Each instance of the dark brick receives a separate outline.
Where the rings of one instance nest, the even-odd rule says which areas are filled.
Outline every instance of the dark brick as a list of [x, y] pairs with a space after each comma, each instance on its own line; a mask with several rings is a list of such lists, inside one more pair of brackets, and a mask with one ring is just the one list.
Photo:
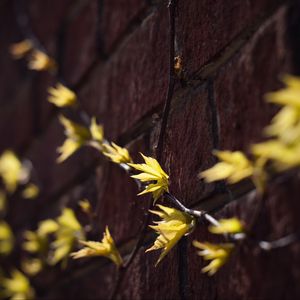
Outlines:
[[[19, 28], [17, 22], [17, 16], [13, 8], [13, 2], [7, 2], [1, 10], [3, 13], [3, 19], [1, 16], [2, 28], [10, 28], [1, 33], [1, 40], [0, 57], [2, 68], [0, 72], [0, 79], [2, 86], [0, 93], [0, 101], [5, 103], [5, 108], [6, 114], [1, 120], [8, 120], [5, 118], [20, 120], [12, 126], [19, 127], [15, 129], [13, 136], [9, 130], [4, 134], [8, 137], [7, 142], [19, 138], [21, 144], [26, 139], [30, 139], [30, 136], [25, 136], [24, 131], [30, 127], [32, 132], [37, 133], [43, 129], [48, 122], [53, 106], [47, 103], [47, 89], [53, 82], [53, 77], [45, 73], [41, 73], [31, 72], [27, 70], [27, 63], [26, 59], [22, 59], [14, 61], [9, 52], [9, 47], [12, 43], [16, 43], [25, 38], [21, 33], [23, 28]], [[20, 108], [20, 102], [24, 103], [28, 102]], [[26, 123], [20, 121], [26, 117]], [[20, 130], [20, 134], [16, 134], [16, 130]], [[13, 142], [10, 146], [16, 146]], [[20, 89], [15, 87], [20, 85]], [[25, 98], [31, 98], [26, 101]], [[12, 114], [15, 110], [15, 116]], [[18, 100], [19, 104], [15, 104]], [[7, 126], [8, 123], [2, 125]], [[30, 83], [33, 86], [29, 87]]]
[[17, 25], [15, 16], [13, 8], [13, 1], [7, 1], [2, 3], [1, 2], [0, 15], [0, 61], [1, 65], [0, 74], [1, 89], [0, 90], [0, 104], [6, 106], [10, 105], [13, 101], [18, 91], [17, 91], [16, 87], [18, 84], [22, 84], [25, 74], [23, 65], [13, 59], [9, 53], [9, 49], [10, 45], [19, 41], [22, 39], [19, 29]]
[[[286, 299], [299, 297], [300, 291], [296, 283], [299, 279], [300, 274], [297, 269], [300, 248], [298, 243], [269, 252], [262, 252], [257, 246], [257, 241], [263, 240], [272, 241], [294, 232], [299, 232], [300, 223], [296, 213], [299, 209], [298, 192], [298, 177], [290, 176], [281, 181], [269, 184], [265, 198], [256, 197], [253, 192], [231, 203], [217, 214], [218, 218], [236, 216], [244, 221], [247, 231], [252, 238], [243, 242], [239, 245], [226, 265], [212, 278], [201, 274], [201, 269], [206, 263], [197, 255], [194, 247], [190, 247], [188, 258], [189, 266], [193, 267], [193, 271], [189, 273], [192, 294], [196, 295], [201, 292], [204, 300], [214, 297], [222, 299]], [[217, 241], [202, 230], [197, 229], [192, 237], [202, 241], [208, 240]], [[287, 275], [282, 279], [282, 272]], [[263, 286], [256, 288], [263, 281]], [[289, 291], [285, 290], [289, 285]]]
[[266, 0], [234, 1], [227, 2], [213, 1], [189, 1], [179, 0], [177, 6], [176, 29], [176, 34], [178, 45], [178, 51], [182, 56], [184, 68], [187, 74], [191, 75], [197, 72], [204, 65], [214, 58], [224, 48], [246, 28], [259, 18], [267, 13], [270, 8], [281, 2], [279, 1]]
[[40, 298], [45, 300], [60, 299], [101, 299], [105, 300], [108, 299], [113, 286], [116, 275], [116, 271], [115, 266], [108, 262], [103, 267], [103, 261], [96, 258], [86, 259], [85, 264], [94, 267], [86, 270], [83, 269], [75, 271], [67, 277], [62, 278], [61, 282], [53, 286], [53, 289], [46, 290], [46, 286], [45, 288], [44, 295]]
[[[137, 196], [138, 191], [136, 183], [130, 178], [128, 174], [115, 164], [108, 162], [102, 162], [98, 167], [96, 163], [87, 173], [88, 179], [75, 182], [57, 199], [53, 199], [46, 208], [42, 208], [39, 212], [39, 216], [43, 219], [53, 215], [58, 214], [60, 209], [64, 206], [69, 206], [75, 209], [82, 219], [83, 223], [88, 221], [86, 217], [81, 213], [78, 204], [79, 200], [86, 198], [90, 200], [95, 216], [91, 237], [97, 240], [101, 238], [107, 224], [108, 225], [114, 238], [118, 244], [125, 242], [136, 237], [144, 223], [146, 211], [150, 203], [150, 197], [144, 196]], [[138, 152], [142, 152], [148, 154], [147, 148], [148, 136], [142, 136], [129, 145], [130, 152], [135, 161], [141, 161]], [[72, 182], [72, 177], [62, 174], [65, 178]], [[65, 182], [60, 182], [60, 184], [69, 185]], [[57, 189], [56, 183], [52, 189]], [[97, 154], [99, 158], [102, 154]]]
[[82, 148], [78, 151], [66, 161], [60, 164], [55, 163], [58, 156], [56, 151], [57, 147], [61, 145], [65, 139], [62, 127], [56, 118], [55, 118], [45, 133], [38, 139], [36, 139], [32, 146], [28, 151], [26, 156], [31, 160], [39, 178], [43, 194], [43, 197], [48, 198], [59, 192], [63, 187], [67, 186], [72, 182], [76, 183], [76, 177], [78, 180], [80, 174], [83, 176], [91, 168], [97, 157], [99, 157], [98, 153], [93, 149]]
[[146, 1], [142, 0], [118, 1], [120, 0], [104, 0], [101, 7], [99, 8], [100, 16], [99, 24], [100, 28], [100, 40], [103, 44], [103, 50], [107, 53], [111, 52], [110, 51], [122, 36], [129, 30], [129, 26], [146, 7]]
[[115, 138], [129, 128], [156, 107], [161, 104], [165, 97], [167, 88], [168, 62], [167, 23], [166, 8], [159, 8], [146, 18], [139, 29], [134, 32], [111, 58], [106, 63], [102, 64], [93, 72], [80, 92], [80, 99], [84, 107], [89, 113], [97, 116], [103, 123], [109, 138]]
[[250, 144], [261, 140], [263, 127], [268, 124], [275, 111], [275, 106], [266, 103], [263, 96], [268, 91], [276, 90], [279, 85], [278, 79], [280, 75], [289, 72], [291, 63], [290, 56], [290, 52], [285, 42], [285, 9], [281, 9], [269, 20], [263, 24], [261, 28], [249, 41], [233, 59], [223, 66], [216, 76], [214, 88], [216, 106], [219, 122], [219, 149], [225, 149], [236, 150], [238, 149], [247, 150]]
[[6, 103], [6, 105], [2, 105], [0, 113], [0, 117], [1, 121], [0, 123], [1, 145], [1, 151], [5, 150], [6, 148], [17, 149], [23, 148], [27, 144], [31, 137], [33, 133], [34, 127], [33, 121], [34, 117], [33, 112], [33, 103], [30, 97], [30, 92], [32, 84], [32, 80], [28, 80], [18, 84], [18, 88], [16, 94], [14, 98], [10, 99], [10, 103]]
[[48, 53], [52, 56], [55, 56], [57, 48], [57, 36], [63, 21], [66, 16], [69, 7], [71, 3], [74, 3], [74, 1], [68, 0], [54, 0], [56, 1], [48, 0], [44, 1], [34, 0], [30, 0], [27, 4], [27, 9], [29, 16], [31, 26], [34, 34], [35, 34], [42, 46], [46, 48]]
[[[157, 267], [154, 266], [157, 258], [157, 253], [145, 253], [146, 248], [142, 247], [138, 252], [132, 263], [128, 268], [119, 287], [114, 299], [157, 299], [163, 294], [165, 299], [179, 299], [178, 294], [178, 274], [177, 251], [173, 250]], [[108, 299], [114, 287], [114, 283], [116, 279], [114, 268], [111, 264], [102, 266], [99, 260], [93, 258], [85, 261], [86, 265], [90, 264], [91, 271], [84, 271], [84, 269], [74, 274], [70, 274], [70, 278], [64, 281], [60, 287], [48, 292], [43, 299], [53, 299], [53, 297], [65, 297], [69, 298], [76, 297], [84, 297], [84, 299]], [[92, 267], [92, 263], [94, 265], [99, 262], [99, 268]], [[99, 280], [93, 280], [96, 276]]]
[[[137, 196], [138, 190], [135, 182], [123, 171], [117, 165], [111, 165], [109, 168], [104, 182], [98, 183], [105, 186], [102, 193], [98, 193], [97, 208], [97, 223], [96, 227], [104, 231], [106, 225], [108, 225], [114, 235], [114, 237], [119, 244], [137, 236], [143, 226], [146, 216], [147, 208], [149, 207], [150, 201], [152, 201], [150, 196]], [[140, 162], [141, 160], [138, 153], [140, 152], [148, 154], [147, 144], [148, 140], [148, 136], [142, 136], [130, 145], [129, 150], [135, 162]]]
[[35, 73], [34, 71], [33, 76], [33, 84], [30, 96], [32, 99], [34, 107], [34, 118], [35, 132], [36, 136], [42, 135], [46, 131], [49, 124], [54, 116], [55, 112], [55, 106], [47, 101], [49, 96], [48, 91], [49, 87], [56, 85], [56, 78], [52, 75], [47, 72]]
[[94, 61], [96, 57], [97, 26], [98, 16], [98, 1], [93, 0], [86, 3], [80, 11], [74, 18], [71, 18], [65, 29], [63, 42], [64, 44], [64, 53], [62, 63], [62, 70], [64, 79], [71, 85], [75, 84]]
[[126, 273], [125, 273], [123, 282], [118, 291], [115, 299], [159, 299], [162, 297], [165, 299], [179, 299], [179, 290], [177, 252], [175, 249], [167, 255], [161, 263], [156, 268], [155, 265], [157, 258], [158, 260], [159, 251], [154, 252], [144, 253], [147, 247], [141, 247], [132, 263], [128, 268]]
[[[63, 135], [60, 125], [54, 122], [47, 133], [41, 140], [35, 143], [27, 156], [32, 162], [42, 189], [42, 193], [41, 198], [37, 204], [35, 212], [35, 221], [58, 215], [62, 207], [67, 206], [71, 206], [78, 212], [84, 223], [88, 221], [79, 211], [78, 206], [78, 201], [84, 198], [89, 199], [96, 215], [93, 225], [92, 235], [93, 239], [99, 239], [104, 231], [107, 224], [110, 228], [115, 240], [119, 243], [123, 242], [135, 237], [140, 230], [145, 219], [145, 215], [151, 198], [146, 196], [140, 197], [137, 196], [138, 190], [136, 185], [132, 179], [122, 169], [110, 162], [103, 162], [97, 167], [102, 158], [104, 159], [101, 154], [94, 150], [85, 148], [80, 150], [62, 164], [56, 164], [55, 160], [57, 157], [56, 148], [62, 143]], [[141, 161], [139, 151], [148, 154], [148, 142], [149, 138], [146, 134], [129, 145], [129, 150], [132, 156], [135, 161]], [[22, 222], [24, 225], [27, 219], [32, 219], [32, 214], [28, 214]]]
[[[172, 102], [164, 139], [161, 164], [170, 176], [171, 192], [189, 206], [213, 192], [218, 194], [205, 200], [204, 205], [220, 201], [226, 190], [214, 185], [204, 185], [197, 177], [198, 172], [211, 166], [215, 160], [210, 153], [213, 148], [247, 150], [250, 143], [261, 140], [262, 130], [277, 109], [264, 103], [263, 94], [280, 86], [277, 77], [292, 70], [292, 55], [298, 53], [286, 41], [287, 36], [297, 36], [296, 27], [291, 31], [286, 23], [292, 26], [284, 7], [274, 10], [280, 1], [269, 0], [223, 3], [196, 0], [187, 2], [179, 0], [176, 11], [176, 51], [182, 55], [184, 67], [190, 81], [177, 86]], [[152, 1], [132, 0], [125, 4], [119, 1], [40, 1], [32, 0], [27, 3], [33, 30], [51, 55], [58, 56], [62, 63], [62, 74], [70, 84], [77, 84], [81, 107], [104, 123], [107, 138], [127, 143], [135, 162], [142, 162], [138, 152], [153, 155], [157, 136], [160, 130], [158, 122], [166, 95], [168, 84], [169, 23], [166, 1]], [[115, 240], [127, 257], [139, 237], [138, 233], [144, 224], [150, 197], [138, 197], [136, 185], [125, 172], [112, 163], [108, 162], [92, 149], [82, 149], [63, 164], [56, 165], [56, 149], [64, 140], [63, 129], [54, 117], [57, 110], [47, 103], [47, 89], [57, 79], [45, 73], [30, 73], [34, 77], [24, 80], [23, 62], [15, 63], [8, 58], [7, 48], [11, 42], [20, 39], [13, 14], [11, 1], [1, 1], [0, 58], [2, 65], [0, 72], [1, 90], [0, 133], [3, 147], [24, 148], [35, 133], [38, 137], [25, 153], [32, 161], [42, 189], [42, 196], [34, 201], [20, 201], [17, 196], [12, 199], [7, 219], [12, 223], [19, 244], [23, 230], [35, 228], [37, 222], [45, 218], [57, 216], [64, 205], [74, 208], [82, 224], [87, 224], [87, 218], [79, 211], [78, 200], [88, 197], [97, 214], [87, 238], [99, 240], [107, 224]], [[223, 237], [212, 237], [207, 231], [206, 225], [201, 223], [192, 234], [184, 238], [164, 259], [158, 267], [153, 267], [160, 252], [143, 253], [155, 239], [149, 234], [128, 269], [116, 294], [117, 299], [295, 299], [299, 298], [299, 243], [264, 254], [253, 241], [277, 239], [289, 233], [299, 231], [299, 178], [294, 172], [270, 183], [263, 199], [247, 194], [219, 210], [217, 217], [237, 216], [244, 221], [251, 238], [241, 243], [227, 264], [212, 279], [200, 273], [205, 264], [191, 245], [192, 239], [218, 241]], [[61, 270], [59, 266], [44, 271], [33, 279], [39, 299], [109, 299], [116, 277], [115, 267], [104, 259], [94, 258], [68, 262], [68, 268]]]
[[213, 124], [212, 111], [209, 102], [208, 90], [209, 88], [207, 84], [203, 84], [198, 87], [191, 87], [178, 94], [174, 97], [174, 106], [170, 113], [164, 143], [164, 149], [163, 164], [170, 177], [170, 191], [186, 204], [189, 205], [199, 200], [212, 191], [212, 186], [205, 185], [198, 179], [197, 175], [199, 171], [208, 168], [213, 161], [211, 153], [214, 147], [213, 128]]

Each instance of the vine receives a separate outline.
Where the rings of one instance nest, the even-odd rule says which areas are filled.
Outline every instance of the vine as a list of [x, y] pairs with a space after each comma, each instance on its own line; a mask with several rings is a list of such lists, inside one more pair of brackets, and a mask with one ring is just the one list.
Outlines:
[[[58, 155], [57, 162], [62, 163], [82, 147], [91, 147], [125, 171], [136, 183], [139, 191], [138, 195], [150, 194], [152, 198], [149, 204], [149, 211], [145, 218], [144, 225], [135, 247], [127, 259], [123, 259], [107, 226], [100, 242], [88, 240], [88, 228], [81, 225], [72, 209], [65, 207], [56, 219], [47, 219], [40, 222], [35, 231], [25, 231], [24, 236], [23, 249], [29, 253], [30, 258], [23, 262], [23, 272], [35, 277], [44, 267], [61, 263], [64, 268], [70, 255], [73, 259], [100, 256], [108, 258], [115, 264], [119, 271], [115, 286], [112, 292], [112, 298], [116, 292], [125, 271], [134, 258], [144, 238], [151, 214], [159, 218], [150, 227], [157, 236], [151, 247], [145, 251], [161, 251], [156, 265], [160, 263], [175, 246], [182, 237], [191, 235], [197, 226], [208, 224], [208, 231], [214, 235], [221, 235], [224, 241], [220, 244], [194, 240], [192, 243], [198, 255], [210, 262], [201, 270], [210, 276], [214, 275], [227, 261], [237, 245], [250, 238], [250, 232], [246, 231], [244, 222], [235, 217], [219, 220], [206, 211], [193, 209], [185, 206], [169, 189], [169, 176], [160, 165], [165, 131], [175, 84], [175, 76], [181, 76], [182, 62], [180, 56], [175, 56], [174, 46], [175, 32], [174, 21], [175, 1], [169, 1], [170, 51], [169, 56], [170, 60], [169, 83], [155, 158], [140, 153], [144, 163], [134, 163], [128, 150], [105, 138], [103, 126], [97, 122], [96, 117], [89, 117], [87, 126], [85, 113], [81, 110], [75, 92], [60, 81], [50, 88], [48, 101], [58, 107], [72, 109], [81, 117], [83, 123], [76, 123], [61, 113], [59, 120], [64, 130], [66, 138], [63, 144], [57, 148]], [[254, 182], [257, 195], [263, 195], [267, 184], [277, 175], [300, 166], [299, 152], [300, 148], [300, 78], [286, 74], [283, 78], [285, 87], [278, 91], [266, 94], [266, 101], [282, 106], [264, 131], [266, 141], [250, 145], [248, 154], [238, 151], [224, 151], [216, 150], [212, 153], [218, 158], [218, 162], [210, 168], [198, 174], [199, 179], [207, 183], [222, 181], [229, 185], [250, 179]], [[39, 192], [38, 186], [29, 182], [28, 172], [12, 152], [7, 151], [0, 157], [0, 172], [6, 191], [0, 193], [1, 208], [7, 193], [13, 193], [21, 182], [26, 187], [23, 191], [23, 198], [36, 198]], [[28, 68], [33, 70], [55, 72], [58, 64], [35, 44], [35, 39], [26, 39], [11, 46], [10, 52], [15, 59], [29, 58]], [[1, 288], [5, 297], [30, 299], [34, 297], [34, 292], [27, 277], [15, 268], [9, 277], [2, 276]], [[298, 240], [297, 234], [293, 233], [272, 242], [261, 240], [253, 242], [262, 250], [267, 251], [286, 246]], [[9, 254], [13, 247], [14, 238], [8, 224], [3, 221], [0, 225], [0, 239], [2, 254]], [[91, 225], [94, 217], [92, 206], [86, 198], [77, 203], [88, 217]], [[161, 205], [166, 199], [171, 206]]]

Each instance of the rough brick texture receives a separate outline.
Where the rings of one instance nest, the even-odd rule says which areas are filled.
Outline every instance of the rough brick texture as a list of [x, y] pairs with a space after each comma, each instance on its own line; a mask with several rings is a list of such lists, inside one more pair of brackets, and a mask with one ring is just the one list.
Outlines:
[[[89, 219], [79, 210], [78, 199], [89, 198], [96, 214], [89, 235], [90, 239], [99, 239], [107, 224], [123, 254], [128, 259], [144, 227], [146, 233], [131, 262], [118, 280], [117, 271], [107, 260], [100, 258], [70, 261], [65, 271], [58, 267], [47, 269], [32, 281], [36, 288], [38, 299], [108, 299], [113, 295], [113, 299], [273, 299], [300, 299], [299, 243], [267, 253], [261, 251], [253, 241], [277, 239], [291, 232], [299, 232], [299, 176], [292, 172], [270, 184], [263, 198], [258, 197], [248, 186], [236, 193], [242, 196], [224, 206], [228, 192], [221, 184], [205, 184], [197, 177], [198, 173], [215, 164], [212, 149], [248, 150], [249, 144], [261, 140], [263, 128], [276, 112], [276, 108], [264, 101], [263, 95], [280, 87], [280, 76], [287, 72], [299, 74], [300, 24], [300, 8], [297, 1], [246, 0], [240, 1], [176, 0], [174, 20], [169, 20], [168, 1], [133, 0], [129, 1], [105, 0], [4, 1], [0, 3], [0, 135], [0, 151], [10, 148], [32, 161], [42, 193], [38, 199], [29, 203], [20, 202], [17, 196], [12, 199], [7, 217], [20, 241], [24, 229], [35, 229], [38, 221], [58, 215], [61, 208], [66, 205], [74, 209], [82, 223], [87, 224]], [[150, 204], [148, 196], [136, 197], [138, 189], [126, 172], [106, 160], [94, 149], [81, 149], [63, 164], [56, 164], [56, 149], [64, 140], [63, 129], [57, 118], [60, 111], [47, 102], [47, 88], [59, 79], [76, 91], [82, 109], [90, 116], [95, 116], [104, 125], [106, 137], [128, 147], [135, 162], [142, 162], [139, 152], [160, 157], [160, 163], [170, 176], [170, 191], [188, 206], [204, 206], [216, 210], [216, 217], [229, 217], [235, 215], [243, 220], [252, 238], [239, 245], [230, 260], [216, 276], [211, 278], [200, 273], [204, 264], [191, 245], [193, 239], [203, 240], [212, 239], [205, 226], [198, 226], [191, 236], [185, 237], [158, 267], [154, 267], [159, 253], [143, 253], [153, 242], [154, 237], [146, 227], [147, 213]], [[8, 53], [9, 45], [22, 39], [25, 35], [36, 36], [40, 44], [59, 63], [58, 74], [39, 73], [28, 71], [25, 60], [13, 61]], [[165, 115], [163, 111], [169, 84], [170, 26], [173, 21], [175, 25], [175, 55], [180, 55], [183, 63], [182, 78], [176, 78], [169, 111]], [[163, 120], [167, 116], [166, 125], [162, 133], [163, 149], [158, 154], [157, 142]]]

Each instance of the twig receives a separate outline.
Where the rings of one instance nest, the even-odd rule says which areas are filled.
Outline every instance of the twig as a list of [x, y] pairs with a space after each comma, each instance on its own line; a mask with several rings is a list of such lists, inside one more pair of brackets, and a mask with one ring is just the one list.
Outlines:
[[[156, 156], [157, 160], [161, 160], [162, 153], [164, 140], [167, 124], [170, 108], [171, 101], [174, 91], [175, 82], [174, 67], [175, 45], [175, 0], [170, 0], [168, 4], [169, 24], [169, 78], [167, 94], [163, 111], [161, 124], [160, 131], [156, 148]], [[129, 257], [123, 269], [122, 270], [114, 289], [112, 292], [110, 299], [114, 299], [118, 291], [118, 289], [128, 268], [134, 259], [137, 254], [140, 247], [143, 243], [147, 229], [150, 219], [150, 214], [149, 210], [153, 207], [152, 201], [148, 208], [143, 225], [142, 229], [139, 234], [137, 241], [134, 248]]]
[[274, 241], [260, 241], [258, 244], [261, 249], [267, 251], [273, 250], [273, 249], [285, 247], [299, 240], [298, 234], [294, 233], [293, 233]]
[[156, 157], [159, 161], [161, 159], [164, 142], [164, 138], [166, 130], [169, 113], [170, 109], [171, 101], [173, 96], [175, 83], [174, 61], [175, 55], [175, 0], [170, 0], [168, 4], [169, 22], [169, 69], [168, 88], [164, 106], [160, 131], [156, 148]]
[[168, 192], [166, 192], [165, 191], [164, 196], [168, 199], [174, 204], [181, 210], [186, 213], [192, 215], [196, 217], [201, 218], [205, 215], [206, 215], [206, 213], [205, 211], [201, 211], [190, 209], [183, 205], [181, 201], [179, 200], [173, 195]]

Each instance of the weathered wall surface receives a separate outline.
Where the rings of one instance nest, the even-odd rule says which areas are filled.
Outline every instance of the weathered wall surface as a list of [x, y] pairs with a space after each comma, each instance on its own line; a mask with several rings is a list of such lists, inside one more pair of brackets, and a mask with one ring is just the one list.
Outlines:
[[[299, 229], [299, 178], [292, 176], [271, 184], [264, 199], [255, 198], [252, 193], [235, 190], [239, 197], [225, 207], [219, 207], [229, 195], [220, 185], [202, 183], [197, 177], [198, 172], [211, 166], [215, 160], [211, 153], [213, 149], [247, 150], [250, 143], [261, 140], [262, 128], [268, 123], [276, 110], [263, 100], [264, 93], [278, 88], [280, 75], [289, 72], [296, 74], [300, 72], [300, 8], [297, 1], [263, 0], [230, 1], [176, 0], [174, 20], [170, 20], [166, 1], [134, 0], [76, 0], [26, 0], [25, 6], [32, 30], [43, 46], [59, 63], [59, 76], [77, 92], [81, 107], [90, 115], [95, 115], [103, 124], [108, 138], [129, 147], [134, 159], [139, 160], [139, 151], [158, 157], [171, 179], [171, 191], [187, 205], [202, 207], [203, 203], [213, 208], [218, 206], [218, 216], [236, 215], [245, 221], [250, 232], [257, 238], [272, 240]], [[64, 139], [62, 128], [57, 119], [58, 110], [47, 102], [47, 87], [57, 81], [57, 77], [44, 73], [29, 72], [24, 63], [13, 61], [8, 54], [8, 46], [28, 35], [28, 28], [19, 26], [17, 20], [22, 2], [1, 0], [0, 5], [0, 149], [11, 148], [32, 160], [42, 187], [42, 194], [38, 202], [18, 206], [10, 217], [19, 236], [25, 228], [31, 228], [40, 220], [55, 215], [60, 207], [67, 204], [73, 207], [80, 198], [87, 197], [92, 202], [98, 215], [94, 228], [94, 238], [98, 238], [107, 224], [122, 251], [127, 255], [132, 250], [145, 221], [145, 214], [150, 201], [148, 197], [138, 198], [136, 185], [118, 167], [100, 158], [94, 150], [82, 149], [63, 164], [56, 165], [56, 149]], [[254, 245], [246, 242], [240, 245], [228, 264], [212, 279], [200, 273], [203, 263], [191, 245], [192, 239], [206, 240], [207, 232], [199, 226], [191, 236], [185, 239], [155, 268], [157, 253], [143, 254], [150, 241], [144, 239], [113, 296], [118, 299], [300, 299], [300, 249], [298, 244], [264, 254]], [[115, 287], [116, 275], [114, 267], [99, 258], [71, 263], [64, 272], [58, 268], [47, 270], [34, 280], [40, 299], [107, 299]], [[175, 31], [175, 55], [180, 55], [183, 63], [182, 80], [176, 79], [168, 114], [163, 111], [169, 85], [170, 28], [173, 21]], [[161, 141], [157, 144], [163, 118], [166, 122]]]

